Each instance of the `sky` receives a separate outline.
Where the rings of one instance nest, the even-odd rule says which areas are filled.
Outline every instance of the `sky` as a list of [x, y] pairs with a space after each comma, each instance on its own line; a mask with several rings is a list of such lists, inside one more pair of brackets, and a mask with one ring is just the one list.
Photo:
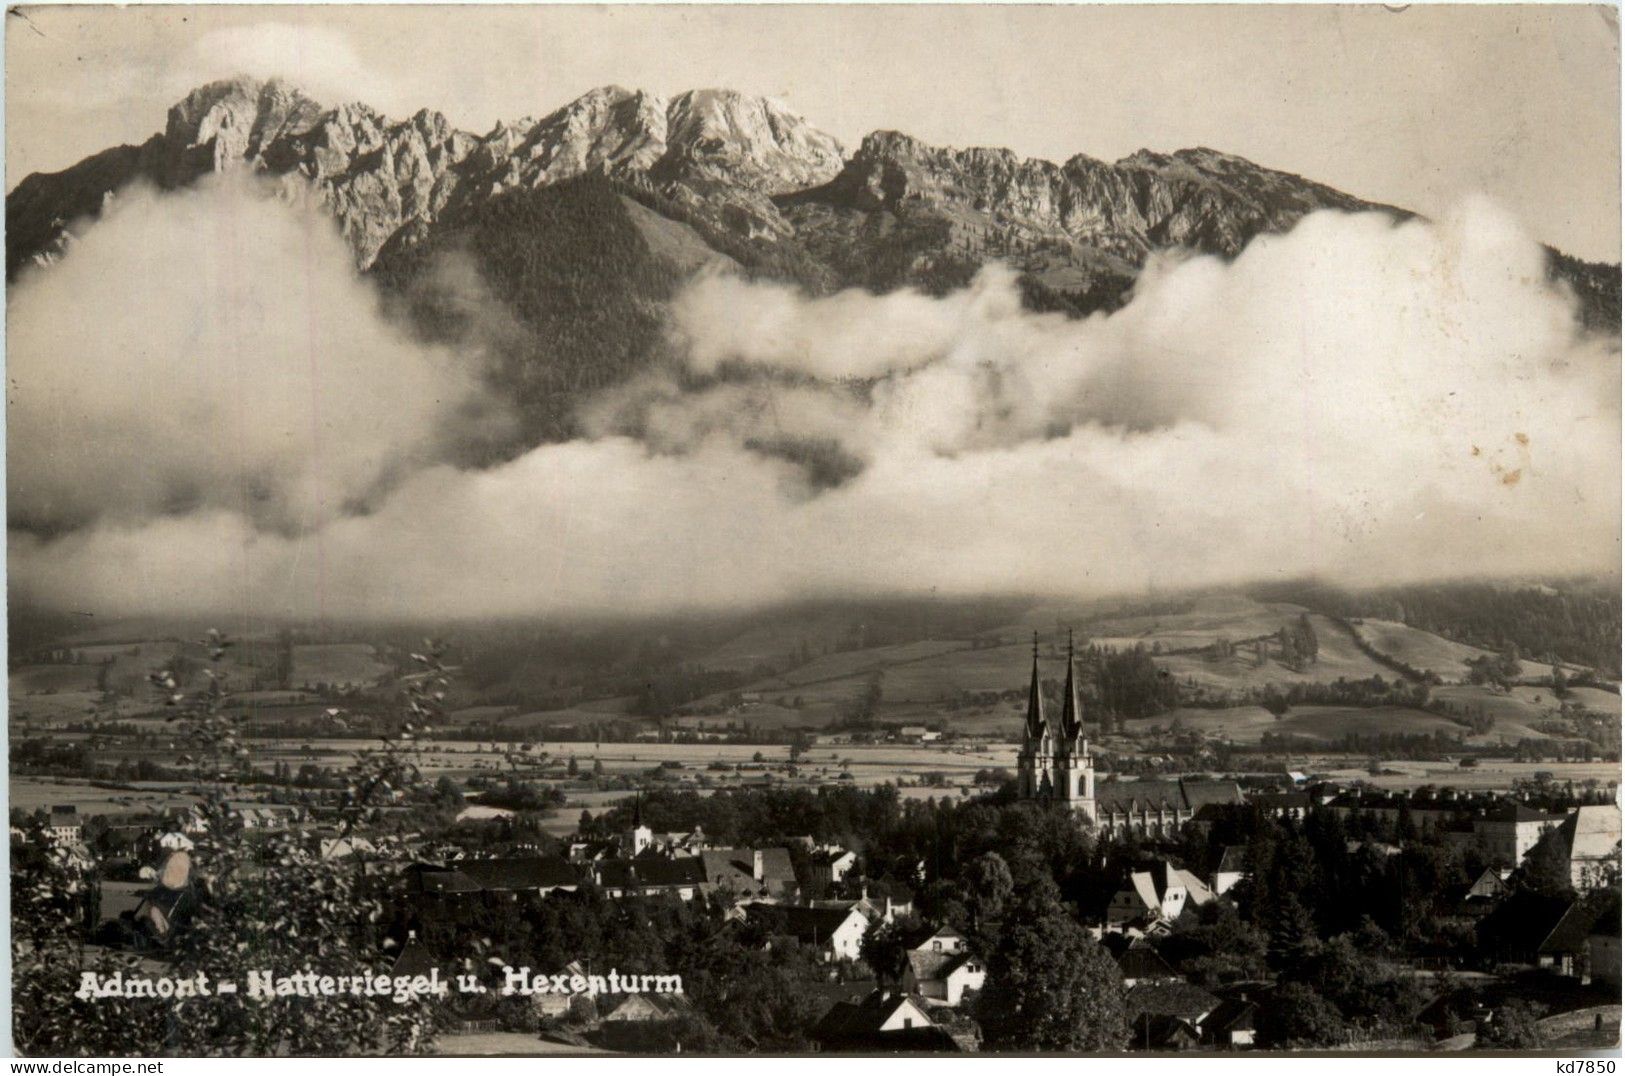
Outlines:
[[1161, 151], [1206, 144], [1370, 198], [1441, 216], [1464, 195], [1484, 193], [1512, 209], [1536, 237], [1584, 258], [1619, 260], [1619, 31], [1616, 11], [1606, 6], [1338, 7], [801, 6], [797, 7], [232, 7], [26, 7], [7, 21], [6, 189], [32, 170], [57, 170], [109, 145], [142, 140], [163, 126], [166, 109], [196, 84], [237, 74], [282, 75], [326, 103], [360, 99], [394, 116], [434, 107], [465, 129], [486, 131], [497, 121], [544, 115], [592, 87], [612, 83], [664, 93], [718, 86], [777, 97], [851, 147], [872, 129], [898, 129], [935, 144], [1006, 146], [1023, 155], [1059, 160], [1078, 153], [1114, 160], [1143, 147]]

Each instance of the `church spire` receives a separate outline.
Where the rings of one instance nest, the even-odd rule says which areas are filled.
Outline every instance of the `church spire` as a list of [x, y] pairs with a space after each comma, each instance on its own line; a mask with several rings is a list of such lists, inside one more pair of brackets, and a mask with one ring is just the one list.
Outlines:
[[1070, 745], [1078, 739], [1082, 731], [1082, 715], [1078, 700], [1075, 674], [1074, 647], [1071, 628], [1068, 632], [1068, 649], [1066, 682], [1063, 692], [1063, 710], [1060, 721], [1060, 732], [1063, 743]]
[[1043, 699], [1040, 681], [1038, 662], [1038, 636], [1035, 630], [1033, 637], [1033, 654], [1031, 678], [1025, 733], [1028, 740], [1037, 740], [1043, 738], [1047, 731], [1047, 721], [1044, 714]]

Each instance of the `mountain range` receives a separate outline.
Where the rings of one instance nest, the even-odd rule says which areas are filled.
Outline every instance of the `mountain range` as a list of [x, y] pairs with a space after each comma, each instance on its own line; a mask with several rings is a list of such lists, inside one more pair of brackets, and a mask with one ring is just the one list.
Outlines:
[[[108, 148], [58, 173], [28, 175], [7, 197], [7, 276], [54, 261], [73, 242], [73, 230], [134, 181], [174, 190], [214, 173], [246, 169], [269, 179], [285, 197], [314, 199], [332, 213], [356, 260], [427, 336], [449, 338], [478, 330], [466, 300], [435, 271], [449, 253], [471, 258], [488, 289], [513, 309], [516, 326], [489, 343], [536, 436], [563, 435], [578, 393], [618, 381], [661, 353], [660, 306], [696, 267], [713, 262], [823, 292], [854, 286], [880, 291], [911, 285], [936, 294], [966, 283], [984, 263], [998, 258], [1018, 268], [1028, 306], [1080, 315], [1121, 305], [1150, 254], [1174, 246], [1230, 258], [1256, 235], [1287, 231], [1306, 214], [1323, 208], [1411, 215], [1220, 151], [1197, 147], [1166, 154], [1143, 150], [1111, 164], [1079, 154], [1062, 163], [1021, 158], [1006, 149], [935, 147], [898, 132], [876, 131], [851, 151], [776, 101], [725, 90], [695, 90], [670, 97], [612, 86], [596, 89], [542, 118], [499, 124], [483, 135], [458, 130], [438, 111], [395, 121], [360, 103], [326, 107], [284, 81], [237, 78], [198, 87], [170, 109], [165, 129], [139, 145]], [[1587, 325], [1618, 331], [1620, 267], [1587, 263], [1552, 250], [1549, 270], [1575, 290]]]

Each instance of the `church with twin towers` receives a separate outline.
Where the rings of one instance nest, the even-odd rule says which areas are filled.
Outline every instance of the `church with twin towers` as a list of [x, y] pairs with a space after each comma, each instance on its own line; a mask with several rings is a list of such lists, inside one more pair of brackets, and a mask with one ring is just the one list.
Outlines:
[[1108, 781], [1097, 789], [1095, 765], [1084, 730], [1084, 717], [1079, 697], [1073, 641], [1069, 631], [1066, 674], [1059, 717], [1053, 720], [1047, 715], [1041, 681], [1038, 642], [1034, 636], [1032, 672], [1022, 746], [1018, 758], [1018, 791], [1021, 798], [1066, 808], [1078, 820], [1102, 835], [1136, 834], [1151, 837], [1174, 837], [1205, 808], [1229, 809], [1244, 801], [1235, 781], [1191, 778]]
[[1018, 783], [1020, 797], [1064, 805], [1086, 818], [1092, 826], [1098, 822], [1094, 768], [1083, 726], [1083, 717], [1077, 689], [1073, 642], [1069, 630], [1066, 676], [1060, 717], [1052, 722], [1046, 715], [1040, 673], [1038, 640], [1035, 632], [1030, 687], [1022, 750], [1018, 756]]

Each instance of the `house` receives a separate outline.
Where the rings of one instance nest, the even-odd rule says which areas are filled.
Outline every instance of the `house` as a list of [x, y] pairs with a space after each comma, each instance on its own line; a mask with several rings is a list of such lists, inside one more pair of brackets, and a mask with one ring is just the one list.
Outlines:
[[700, 827], [696, 826], [692, 832], [676, 832], [661, 834], [659, 841], [666, 851], [675, 855], [693, 855], [710, 848], [708, 840]]
[[592, 876], [605, 895], [613, 899], [626, 897], [672, 895], [684, 901], [691, 901], [710, 892], [703, 861], [695, 856], [665, 858], [657, 856], [643, 856], [634, 860], [616, 859], [599, 860], [591, 865]]
[[799, 891], [788, 849], [781, 847], [760, 849], [741, 848], [703, 851], [701, 856], [707, 880], [716, 891], [738, 901], [755, 901], [794, 900]]
[[1201, 1040], [1204, 1045], [1214, 1046], [1225, 1049], [1235, 1049], [1251, 1047], [1255, 1042], [1255, 1023], [1257, 1012], [1257, 1004], [1243, 999], [1228, 999], [1221, 1002], [1201, 1023]]
[[1508, 897], [1478, 924], [1477, 934], [1480, 946], [1499, 961], [1537, 966], [1565, 976], [1583, 976], [1589, 953], [1588, 937], [1602, 910], [1594, 903], [1519, 891]]
[[439, 898], [467, 897], [482, 894], [505, 894], [512, 896], [524, 891], [545, 895], [556, 890], [575, 892], [584, 881], [574, 865], [559, 857], [504, 857], [483, 859], [461, 859], [448, 866], [421, 863], [410, 865], [403, 871], [408, 891], [420, 897]]
[[655, 1023], [675, 1020], [687, 1014], [691, 1008], [686, 998], [681, 993], [638, 993], [634, 994], [604, 994], [599, 1002], [600, 1018], [605, 1024], [624, 1023]]
[[1621, 808], [1616, 805], [1580, 806], [1569, 813], [1556, 828], [1569, 859], [1571, 883], [1576, 890], [1584, 892], [1619, 884], [1621, 874]]
[[968, 939], [960, 932], [951, 926], [945, 925], [934, 929], [923, 928], [914, 932], [909, 938], [911, 950], [953, 953], [969, 952]]
[[1147, 870], [1131, 872], [1122, 889], [1113, 897], [1107, 912], [1107, 924], [1116, 926], [1148, 920], [1176, 921], [1187, 907], [1199, 907], [1215, 899], [1212, 891], [1199, 879], [1188, 871], [1160, 861]]
[[135, 926], [156, 942], [162, 943], [167, 940], [176, 923], [196, 906], [191, 877], [191, 857], [187, 851], [175, 850], [167, 853], [156, 872], [156, 884], [147, 891], [132, 916]]
[[1197, 1024], [1187, 1019], [1173, 1015], [1141, 1012], [1130, 1021], [1129, 1048], [1167, 1052], [1173, 1052], [1194, 1049], [1201, 1044], [1201, 1031]]
[[679, 1048], [674, 1032], [679, 1021], [692, 1011], [686, 996], [676, 993], [644, 993], [635, 994], [604, 994], [592, 999], [592, 1008], [596, 1011], [598, 1022], [595, 1043], [607, 1049], [632, 1053], [649, 1053], [668, 1054]]
[[1538, 965], [1564, 977], [1589, 978], [1589, 937], [1599, 916], [1599, 907], [1582, 900], [1571, 903], [1556, 924], [1542, 941], [1537, 951]]
[[244, 829], [279, 829], [302, 820], [304, 811], [296, 805], [270, 803], [254, 801], [227, 801], [228, 810]]
[[913, 914], [913, 891], [903, 884], [888, 880], [875, 880], [864, 884], [857, 905], [873, 922], [890, 922], [899, 917], [906, 917]]
[[1221, 896], [1225, 894], [1246, 877], [1247, 872], [1246, 859], [1246, 847], [1238, 845], [1231, 845], [1224, 848], [1219, 864], [1214, 874], [1212, 889], [1215, 895]]
[[1345, 842], [1346, 851], [1352, 856], [1366, 852], [1386, 859], [1400, 854], [1402, 850], [1398, 845], [1374, 840], [1363, 840], [1351, 839]]
[[389, 975], [393, 977], [404, 976], [408, 977], [427, 976], [437, 971], [441, 979], [449, 981], [458, 970], [452, 962], [439, 960], [425, 944], [418, 939], [416, 931], [409, 931], [407, 938], [389, 969]]
[[1307, 814], [1312, 802], [1309, 793], [1301, 791], [1270, 791], [1264, 792], [1250, 793], [1247, 798], [1248, 803], [1267, 816], [1277, 818], [1303, 819]]
[[375, 848], [371, 841], [364, 837], [350, 836], [349, 837], [327, 838], [321, 839], [319, 846], [320, 857], [325, 860], [345, 858], [359, 854], [376, 852]]
[[1592, 982], [1618, 990], [1621, 985], [1621, 919], [1619, 898], [1615, 896], [1604, 904], [1586, 939], [1589, 972]]
[[98, 880], [96, 884], [97, 899], [94, 907], [96, 923], [92, 926], [122, 918], [132, 918], [152, 887], [151, 882], [145, 881], [130, 882]]
[[1166, 982], [1178, 980], [1179, 976], [1151, 945], [1140, 939], [1136, 939], [1116, 957], [1125, 988], [1131, 988], [1141, 982]]
[[[586, 994], [551, 991], [539, 991], [530, 995], [531, 1006], [538, 1016], [543, 1018], [560, 1019], [571, 1017], [591, 1018], [596, 1016], [597, 1011], [592, 996]], [[553, 974], [588, 976], [589, 968], [579, 961], [572, 960]]]
[[415, 864], [406, 868], [403, 873], [408, 892], [418, 897], [438, 899], [479, 894], [483, 890], [472, 878], [458, 869], [441, 867], [427, 864]]
[[1563, 816], [1535, 810], [1520, 802], [1511, 801], [1499, 804], [1474, 818], [1471, 825], [1473, 838], [1496, 863], [1511, 867], [1519, 867], [1545, 831], [1556, 826], [1563, 821]]
[[870, 926], [869, 920], [856, 907], [832, 908], [766, 904], [751, 904], [745, 910], [747, 922], [764, 930], [771, 936], [790, 936], [801, 944], [815, 948], [825, 960], [859, 960], [862, 955], [862, 944]]
[[986, 979], [986, 965], [975, 955], [967, 952], [951, 953], [911, 950], [906, 954], [907, 962], [904, 973], [903, 989], [929, 1000], [938, 1001], [951, 1008], [959, 1006], [967, 993], [982, 990]]
[[856, 853], [834, 845], [829, 845], [815, 850], [809, 858], [810, 866], [813, 878], [827, 885], [839, 884], [857, 863]]
[[76, 805], [60, 805], [51, 807], [47, 827], [48, 836], [55, 844], [76, 844], [80, 842], [83, 834], [83, 822]]
[[1479, 918], [1489, 913], [1497, 902], [1509, 894], [1510, 890], [1498, 871], [1493, 868], [1486, 868], [1475, 880], [1465, 885], [1453, 887], [1446, 892], [1446, 898], [1456, 916], [1467, 918]]
[[544, 895], [555, 890], [576, 891], [583, 881], [573, 866], [562, 858], [537, 856], [457, 860], [456, 869], [473, 881], [481, 891], [489, 893], [505, 893], [532, 892]]
[[578, 839], [571, 842], [568, 853], [569, 860], [574, 863], [583, 863], [605, 858], [611, 858], [621, 854], [621, 847], [619, 841], [614, 839]]
[[1345, 819], [1362, 818], [1390, 823], [1398, 823], [1405, 819], [1418, 828], [1430, 826], [1444, 828], [1467, 817], [1475, 805], [1452, 790], [1445, 790], [1442, 794], [1429, 790], [1410, 793], [1377, 791], [1356, 787], [1338, 793], [1328, 802], [1332, 811]]
[[1199, 987], [1180, 981], [1166, 982], [1140, 982], [1126, 992], [1125, 1003], [1131, 1031], [1130, 1048], [1162, 1050], [1192, 1048], [1200, 1043], [1202, 1022], [1221, 1005], [1220, 999]]
[[939, 1001], [949, 1007], [958, 1007], [967, 992], [981, 990], [985, 984], [986, 968], [984, 963], [970, 951], [966, 938], [952, 927], [944, 927], [935, 931], [907, 951], [903, 985], [906, 991], [932, 1001]]
[[877, 989], [859, 1003], [836, 1002], [812, 1029], [812, 1037], [825, 1051], [933, 1051], [952, 1052], [960, 1049], [953, 1037], [936, 1025], [923, 1002], [904, 994]]

